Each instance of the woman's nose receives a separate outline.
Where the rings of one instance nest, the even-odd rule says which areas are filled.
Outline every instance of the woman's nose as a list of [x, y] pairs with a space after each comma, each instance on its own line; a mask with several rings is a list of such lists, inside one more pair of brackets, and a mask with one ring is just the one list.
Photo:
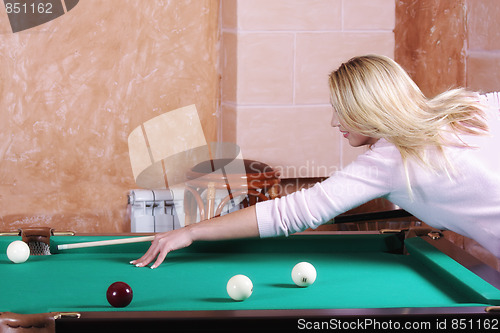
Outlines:
[[332, 117], [331, 124], [332, 127], [340, 127], [340, 125], [338, 117], [336, 113], [337, 112], [334, 112]]

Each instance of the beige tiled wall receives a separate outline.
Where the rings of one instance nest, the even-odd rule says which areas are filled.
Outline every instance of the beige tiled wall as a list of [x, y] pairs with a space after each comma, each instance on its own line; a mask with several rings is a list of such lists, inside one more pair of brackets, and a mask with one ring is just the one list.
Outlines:
[[318, 177], [327, 176], [337, 169], [353, 160], [362, 150], [346, 146], [337, 130], [330, 127], [331, 107], [329, 103], [328, 73], [353, 56], [372, 53], [394, 56], [395, 0], [222, 0], [221, 93], [222, 104], [219, 127], [219, 140], [235, 142], [242, 148], [243, 157], [263, 161], [282, 171], [282, 177]]

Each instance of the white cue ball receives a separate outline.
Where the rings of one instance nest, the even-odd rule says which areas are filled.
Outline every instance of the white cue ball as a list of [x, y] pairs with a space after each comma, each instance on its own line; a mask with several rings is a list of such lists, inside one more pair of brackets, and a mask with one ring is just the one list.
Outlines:
[[17, 240], [10, 243], [7, 249], [7, 256], [12, 262], [17, 263], [23, 263], [29, 258], [30, 254], [30, 250], [29, 246], [25, 242], [18, 240]]
[[291, 275], [293, 280], [296, 285], [302, 287], [306, 287], [311, 285], [316, 281], [317, 273], [315, 267], [311, 264], [307, 262], [300, 262], [293, 267]]
[[253, 290], [253, 283], [248, 277], [244, 275], [238, 274], [229, 279], [227, 286], [227, 292], [230, 297], [234, 300], [238, 301], [242, 301], [248, 298], [252, 294]]

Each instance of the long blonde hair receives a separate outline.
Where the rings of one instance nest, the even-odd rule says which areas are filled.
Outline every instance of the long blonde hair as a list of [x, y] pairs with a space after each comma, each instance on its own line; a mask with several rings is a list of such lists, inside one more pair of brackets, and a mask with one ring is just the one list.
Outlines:
[[[413, 158], [432, 168], [447, 168], [448, 163], [444, 151], [445, 146], [467, 146], [459, 138], [459, 134], [469, 134], [478, 135], [487, 133], [488, 127], [478, 96], [462, 89], [449, 90], [433, 98], [427, 99], [418, 87], [401, 66], [388, 57], [376, 55], [367, 55], [353, 58], [343, 64], [329, 75], [332, 102], [339, 118], [352, 130], [369, 137], [384, 138], [395, 145], [401, 153], [409, 185], [407, 162], [409, 158]], [[442, 158], [440, 161], [430, 160], [427, 153], [429, 149], [436, 148]]]

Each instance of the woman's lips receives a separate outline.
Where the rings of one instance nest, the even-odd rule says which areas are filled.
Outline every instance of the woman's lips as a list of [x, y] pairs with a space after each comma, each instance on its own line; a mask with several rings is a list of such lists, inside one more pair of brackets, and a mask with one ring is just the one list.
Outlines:
[[347, 138], [349, 136], [349, 132], [343, 131], [340, 132], [343, 134], [344, 138]]

